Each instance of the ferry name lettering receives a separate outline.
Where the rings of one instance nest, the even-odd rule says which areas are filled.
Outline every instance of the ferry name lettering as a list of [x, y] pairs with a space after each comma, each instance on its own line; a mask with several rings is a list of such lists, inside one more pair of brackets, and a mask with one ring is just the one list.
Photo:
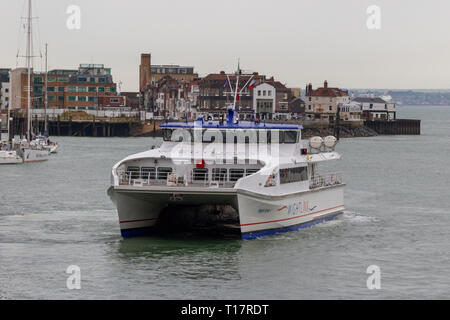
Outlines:
[[303, 213], [308, 212], [308, 201], [301, 201], [297, 202], [288, 206], [288, 215], [294, 216]]

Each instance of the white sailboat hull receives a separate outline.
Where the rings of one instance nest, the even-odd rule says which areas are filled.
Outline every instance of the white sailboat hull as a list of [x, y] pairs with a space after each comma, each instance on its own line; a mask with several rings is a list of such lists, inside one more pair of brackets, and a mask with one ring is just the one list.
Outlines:
[[14, 151], [0, 151], [0, 165], [3, 164], [19, 164], [23, 163], [23, 159]]
[[23, 160], [25, 163], [34, 162], [38, 162], [47, 161], [49, 158], [49, 151], [44, 149], [30, 149], [28, 148], [23, 150]]

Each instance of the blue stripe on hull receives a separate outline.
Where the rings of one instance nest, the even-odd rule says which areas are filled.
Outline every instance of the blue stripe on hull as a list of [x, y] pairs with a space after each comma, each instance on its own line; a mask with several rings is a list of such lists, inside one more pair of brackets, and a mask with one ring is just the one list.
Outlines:
[[121, 234], [123, 238], [141, 237], [146, 236], [152, 235], [156, 233], [157, 229], [158, 228], [152, 227], [143, 227], [143, 228], [123, 229], [121, 230]]
[[284, 233], [292, 231], [296, 231], [302, 229], [310, 227], [317, 224], [335, 219], [339, 215], [343, 212], [337, 212], [339, 213], [334, 213], [323, 218], [317, 219], [292, 226], [273, 229], [264, 230], [260, 230], [251, 232], [243, 233], [241, 238], [245, 240], [250, 240], [262, 237], [280, 233]]

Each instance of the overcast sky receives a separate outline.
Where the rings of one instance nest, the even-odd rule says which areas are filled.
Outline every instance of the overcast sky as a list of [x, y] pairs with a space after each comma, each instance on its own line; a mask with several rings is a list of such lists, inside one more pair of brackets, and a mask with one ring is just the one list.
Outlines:
[[[200, 75], [222, 71], [234, 72], [240, 57], [242, 69], [272, 76], [291, 87], [303, 87], [310, 82], [315, 86], [322, 85], [325, 79], [333, 86], [348, 88], [430, 89], [435, 88], [450, 88], [450, 0], [307, 0], [189, 0], [32, 0], [38, 17], [35, 37], [41, 39], [35, 46], [36, 51], [44, 51], [44, 42], [49, 43], [49, 68], [65, 68], [76, 69], [80, 63], [100, 63], [112, 68], [113, 80], [123, 82], [122, 91], [138, 91], [140, 53], [152, 52], [152, 64], [176, 64], [193, 66]], [[24, 6], [25, 0], [0, 0], [0, 67], [15, 67], [17, 63], [16, 55], [18, 48], [24, 46], [25, 40], [19, 17], [25, 15]], [[69, 5], [78, 5], [81, 10], [81, 30], [69, 30], [66, 25], [69, 15], [66, 11]], [[377, 5], [381, 10], [381, 30], [369, 30], [367, 26], [369, 15], [366, 11], [370, 5]], [[37, 69], [43, 68], [43, 64], [38, 58], [34, 64]], [[23, 59], [18, 61], [19, 66], [24, 65]]]

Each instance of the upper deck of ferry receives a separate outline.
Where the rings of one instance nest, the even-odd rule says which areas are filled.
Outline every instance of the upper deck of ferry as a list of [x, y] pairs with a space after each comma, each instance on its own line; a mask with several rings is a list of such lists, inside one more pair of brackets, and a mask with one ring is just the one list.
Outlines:
[[189, 122], [167, 122], [160, 125], [160, 128], [165, 129], [192, 129], [196, 128], [209, 129], [227, 129], [234, 130], [232, 129], [255, 130], [300, 130], [304, 128], [300, 125], [294, 124], [272, 123], [269, 123], [257, 121], [239, 121], [233, 122], [228, 120], [226, 121], [206, 121], [201, 118], [197, 120]]

